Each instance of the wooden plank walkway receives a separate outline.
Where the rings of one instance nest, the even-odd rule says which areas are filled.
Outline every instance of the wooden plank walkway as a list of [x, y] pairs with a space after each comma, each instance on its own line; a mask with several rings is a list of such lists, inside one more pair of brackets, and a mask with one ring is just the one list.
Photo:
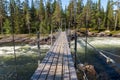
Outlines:
[[77, 77], [76, 72], [74, 66], [73, 59], [72, 61], [72, 56], [70, 52], [70, 50], [68, 44], [67, 37], [65, 32], [61, 32], [57, 40], [56, 40], [54, 44], [48, 52], [44, 59], [42, 61], [39, 65], [38, 67], [31, 78], [31, 80], [77, 80]]

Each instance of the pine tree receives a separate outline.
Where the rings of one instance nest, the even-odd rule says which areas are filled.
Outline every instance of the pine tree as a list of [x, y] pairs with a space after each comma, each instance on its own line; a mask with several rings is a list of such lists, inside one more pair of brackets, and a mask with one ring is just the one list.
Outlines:
[[88, 26], [86, 27], [91, 27], [91, 21], [90, 23], [91, 19], [91, 14], [92, 12], [91, 8], [92, 10], [92, 4], [91, 6], [92, 2], [91, 0], [87, 0], [87, 2], [83, 9], [82, 13], [81, 14], [81, 20], [84, 28], [85, 27]]
[[50, 29], [53, 29], [51, 27], [51, 23], [52, 11], [52, 5], [50, 0], [47, 0], [45, 12], [46, 16], [45, 14], [46, 24], [46, 26], [49, 33], [50, 33]]
[[14, 20], [15, 29], [15, 33], [20, 33], [21, 31], [21, 26], [20, 28], [21, 22], [21, 16], [22, 18], [21, 14], [21, 10], [20, 7], [21, 9], [21, 4], [20, 0], [16, 0], [15, 2], [16, 4], [14, 8], [15, 10], [15, 20], [14, 18], [15, 22]]
[[52, 17], [52, 23], [55, 25], [57, 29], [60, 28], [61, 18], [61, 8], [57, 0], [55, 10]]
[[98, 24], [97, 22], [98, 26], [98, 31], [100, 29], [101, 19], [101, 0], [98, 1], [97, 11], [97, 15], [98, 19], [97, 17], [98, 21], [97, 19]]
[[74, 0], [71, 0], [68, 6], [68, 12], [67, 17], [69, 21], [71, 27], [73, 27], [74, 15]]
[[[59, 25], [63, 22], [62, 26], [65, 26], [65, 23], [67, 27], [70, 26], [68, 27], [74, 28], [74, 22], [77, 21], [77, 27], [78, 29], [82, 27], [84, 27], [85, 29], [86, 26], [93, 29], [99, 30], [99, 31], [103, 29], [113, 30], [117, 30], [120, 29], [120, 6], [116, 3], [120, 1], [113, 2], [113, 0], [108, 0], [106, 12], [104, 9], [101, 5], [101, 0], [96, 1], [98, 2], [94, 2], [91, 0], [87, 0], [87, 2], [84, 6], [83, 4], [83, 0], [70, 0], [68, 7], [67, 5], [64, 11], [63, 9], [61, 0], [54, 0], [52, 3], [52, 0], [47, 0], [46, 4], [44, 0], [31, 0], [31, 5], [29, 5], [29, 0], [22, 0], [24, 1], [18, 0], [1, 0], [0, 3], [0, 33], [9, 33], [8, 29], [9, 29], [8, 25], [15, 28], [15, 33], [34, 33], [39, 30], [40, 30], [41, 27], [41, 31], [46, 33], [50, 33], [51, 26], [54, 26], [53, 29], [59, 29], [57, 28], [61, 26]], [[117, 10], [114, 11], [113, 5], [117, 5], [118, 6]]]
[[78, 0], [77, 5], [77, 12], [78, 16], [82, 11], [83, 7], [83, 0]]
[[44, 21], [45, 19], [45, 7], [43, 1], [44, 0], [40, 0], [39, 9], [38, 11], [39, 15], [38, 13], [39, 23], [39, 27], [41, 28], [37, 29], [41, 31], [41, 33], [45, 30], [43, 30], [45, 26], [44, 27], [45, 23]]
[[112, 29], [113, 25], [113, 20], [114, 22], [113, 17], [114, 19], [113, 14], [113, 4], [112, 6], [113, 2], [112, 0], [108, 0], [107, 9], [105, 21], [105, 26], [107, 30], [108, 30]]
[[120, 29], [120, 17], [119, 19], [120, 15], [120, 5], [119, 7], [120, 3], [119, 0], [116, 2], [115, 3], [116, 7], [117, 5], [117, 10], [115, 10], [115, 24], [114, 31], [116, 31], [119, 26]]
[[[36, 12], [35, 5], [33, 0], [31, 0], [31, 6], [30, 10], [31, 22], [30, 20], [31, 24], [31, 28], [34, 34], [35, 33], [38, 31], [38, 26], [39, 28], [38, 22], [37, 24], [38, 19], [36, 19]], [[38, 16], [37, 15], [37, 17], [38, 17]]]
[[11, 30], [10, 26], [10, 22], [8, 18], [6, 18], [4, 23], [3, 24], [4, 33], [6, 34], [10, 34]]
[[[118, 27], [120, 31], [120, 9], [119, 7], [118, 14]], [[117, 29], [116, 28], [116, 30], [117, 30]]]
[[23, 9], [24, 13], [24, 19], [25, 23], [24, 23], [25, 25], [24, 29], [28, 31], [28, 32], [25, 31], [25, 33], [28, 33], [30, 34], [31, 31], [30, 28], [31, 30], [30, 25], [30, 19], [31, 17], [29, 11], [29, 2], [30, 1], [26, 0], [24, 2], [24, 11]]
[[55, 0], [54, 1], [52, 4], [52, 14], [53, 14], [55, 10], [56, 4], [57, 1]]
[[80, 25], [82, 25], [82, 21], [81, 16], [83, 8], [83, 0], [78, 0], [77, 5], [77, 13], [76, 17], [77, 23], [77, 28], [83, 27]]
[[45, 10], [43, 2], [43, 0], [40, 0], [40, 4], [39, 11], [39, 18], [40, 22], [44, 20], [45, 18]]
[[86, 10], [87, 8], [86, 13], [86, 19], [88, 22], [89, 24], [90, 20], [91, 12], [91, 7], [92, 1], [91, 0], [87, 0], [87, 1], [86, 7], [87, 6]]
[[13, 34], [15, 30], [14, 31], [15, 27], [15, 1], [14, 0], [10, 0], [10, 6], [9, 4], [10, 8], [10, 16], [11, 28]]
[[3, 34], [3, 22], [5, 18], [5, 0], [0, 0], [0, 28], [1, 32], [0, 33]]
[[90, 4], [92, 5], [91, 10], [91, 12], [90, 16], [91, 14], [90, 19], [90, 23], [89, 27], [95, 29], [97, 29], [98, 31], [99, 27], [99, 23], [98, 25], [99, 21], [98, 22], [99, 14], [98, 5], [99, 4], [95, 3]]

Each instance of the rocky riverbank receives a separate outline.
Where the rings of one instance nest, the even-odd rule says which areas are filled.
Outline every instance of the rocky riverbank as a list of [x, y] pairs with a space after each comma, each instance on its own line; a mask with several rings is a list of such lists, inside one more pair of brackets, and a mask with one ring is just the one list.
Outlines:
[[[94, 32], [88, 31], [87, 33], [88, 37], [120, 37], [120, 32], [115, 34], [114, 34], [109, 31], [98, 32]], [[86, 32], [84, 31], [77, 31], [77, 35], [80, 37], [85, 37], [86, 36]], [[74, 35], [74, 31], [71, 31], [71, 34]]]
[[[36, 45], [38, 40], [37, 40], [36, 36], [32, 37], [30, 37], [26, 35], [15, 35], [15, 43], [20, 43], [21, 45], [21, 43], [25, 44]], [[88, 37], [116, 37], [120, 38], [120, 32], [116, 34], [112, 34], [110, 31], [98, 32], [92, 32], [88, 31], [88, 35], [87, 33]], [[50, 45], [51, 43], [51, 35], [48, 36], [44, 37], [41, 37], [40, 40], [40, 44], [43, 45], [45, 44]], [[3, 44], [7, 43], [11, 43], [13, 41], [12, 36], [6, 36], [8, 37], [4, 37], [0, 38], [0, 45]], [[86, 35], [85, 31], [81, 32], [83, 31], [77, 31], [78, 38], [79, 37], [85, 37]], [[74, 32], [75, 33], [73, 29], [71, 32], [71, 34], [69, 34], [69, 38], [70, 36], [72, 41], [74, 38], [74, 34], [75, 36]], [[52, 37], [53, 43], [57, 37], [57, 33], [53, 35]]]
[[[27, 36], [23, 35], [25, 36], [15, 35], [14, 40], [16, 44], [25, 44], [36, 45], [38, 40], [37, 39], [36, 37], [31, 37]], [[8, 44], [13, 42], [13, 40], [12, 36], [8, 36], [6, 37], [2, 37], [0, 40], [0, 45]], [[47, 44], [48, 45], [52, 44], [51, 43], [51, 37], [49, 36], [47, 37], [41, 37], [39, 41], [41, 45]], [[52, 37], [53, 42], [54, 40], [55, 42], [55, 38], [56, 39], [54, 35]]]

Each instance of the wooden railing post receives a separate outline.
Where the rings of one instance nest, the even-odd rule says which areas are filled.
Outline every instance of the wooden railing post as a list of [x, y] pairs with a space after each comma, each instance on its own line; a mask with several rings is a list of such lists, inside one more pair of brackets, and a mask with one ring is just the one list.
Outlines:
[[52, 38], [53, 40], [52, 28], [51, 26], [51, 46], [53, 45]]
[[77, 53], [77, 34], [75, 30], [75, 69], [77, 66], [76, 67], [77, 63], [77, 55], [76, 57]]
[[38, 66], [40, 63], [41, 56], [40, 47], [40, 32], [38, 30], [37, 35], [37, 44], [39, 57], [38, 60]]
[[73, 21], [75, 28], [75, 68], [77, 68], [77, 24], [76, 19], [77, 9], [77, 5], [78, 4], [74, 3], [75, 4], [74, 15], [74, 21]]

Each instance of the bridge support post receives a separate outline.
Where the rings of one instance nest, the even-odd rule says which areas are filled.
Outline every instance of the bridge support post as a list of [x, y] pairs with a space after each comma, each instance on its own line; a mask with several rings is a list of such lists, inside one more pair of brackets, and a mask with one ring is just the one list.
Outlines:
[[71, 48], [70, 44], [71, 45], [70, 40], [71, 42], [71, 38], [70, 31], [68, 28], [67, 34], [68, 32], [67, 36], [68, 34], [68, 40], [69, 48]]
[[77, 64], [77, 33], [75, 31], [75, 69], [77, 66], [76, 67]]
[[76, 20], [77, 8], [77, 3], [73, 3], [75, 4], [74, 15], [73, 20], [74, 18], [73, 23], [75, 27], [75, 68], [77, 68], [77, 24]]
[[52, 38], [53, 40], [52, 28], [51, 26], [51, 46], [53, 45]]
[[71, 48], [71, 34], [70, 25], [70, 21], [69, 23], [68, 32], [68, 36], [69, 48]]
[[38, 66], [40, 63], [41, 56], [40, 47], [40, 32], [37, 32], [37, 44], [39, 57], [38, 60]]

